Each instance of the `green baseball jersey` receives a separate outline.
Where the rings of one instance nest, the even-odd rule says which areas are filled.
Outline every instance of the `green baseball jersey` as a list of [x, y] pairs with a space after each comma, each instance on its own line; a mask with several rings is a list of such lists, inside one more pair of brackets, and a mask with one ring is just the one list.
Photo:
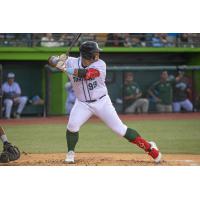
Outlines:
[[[131, 82], [133, 83], [127, 84], [124, 86], [124, 98], [125, 96], [129, 96], [133, 95], [135, 96], [140, 93], [141, 93], [141, 90], [139, 86], [136, 82]], [[127, 107], [131, 105], [136, 99], [135, 100], [131, 99], [129, 100], [124, 100], [124, 106]]]
[[161, 99], [161, 102], [159, 103], [166, 105], [170, 105], [172, 102], [172, 97], [173, 99], [172, 92], [173, 92], [172, 87], [172, 83], [173, 83], [172, 81], [168, 81], [164, 82], [159, 81], [155, 83], [154, 83], [151, 88], [150, 88], [153, 93], [159, 98]]

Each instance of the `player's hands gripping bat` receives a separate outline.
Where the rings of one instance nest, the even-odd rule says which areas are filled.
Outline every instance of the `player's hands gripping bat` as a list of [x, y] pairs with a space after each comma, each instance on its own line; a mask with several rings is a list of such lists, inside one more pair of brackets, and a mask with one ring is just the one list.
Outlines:
[[78, 40], [81, 35], [81, 33], [80, 33], [76, 35], [71, 43], [71, 44], [69, 48], [65, 54], [61, 54], [60, 56], [51, 56], [48, 60], [48, 61], [50, 65], [50, 66], [55, 67], [60, 70], [65, 72], [66, 70], [65, 62], [67, 59], [72, 48]]
[[62, 71], [66, 71], [65, 60], [66, 62], [67, 58], [66, 54], [62, 54], [59, 56], [51, 56], [48, 60], [49, 65], [53, 67], [57, 67], [56, 68]]

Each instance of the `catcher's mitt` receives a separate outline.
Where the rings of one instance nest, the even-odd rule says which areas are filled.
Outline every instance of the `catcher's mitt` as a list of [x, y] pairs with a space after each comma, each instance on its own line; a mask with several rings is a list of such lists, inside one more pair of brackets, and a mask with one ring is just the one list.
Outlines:
[[0, 154], [0, 163], [8, 163], [9, 161], [8, 153], [7, 152], [3, 152], [1, 153]]
[[4, 162], [5, 163], [7, 162], [16, 160], [20, 158], [20, 153], [19, 149], [15, 146], [13, 146], [10, 142], [9, 144], [8, 142], [4, 144], [3, 151], [0, 155], [0, 162]]

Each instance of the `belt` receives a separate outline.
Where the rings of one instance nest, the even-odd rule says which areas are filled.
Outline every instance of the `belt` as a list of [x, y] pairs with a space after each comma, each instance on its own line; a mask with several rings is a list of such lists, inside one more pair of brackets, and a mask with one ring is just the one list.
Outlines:
[[95, 100], [90, 100], [84, 102], [91, 103], [98, 101], [100, 99], [101, 99], [107, 95], [104, 95], [99, 98]]

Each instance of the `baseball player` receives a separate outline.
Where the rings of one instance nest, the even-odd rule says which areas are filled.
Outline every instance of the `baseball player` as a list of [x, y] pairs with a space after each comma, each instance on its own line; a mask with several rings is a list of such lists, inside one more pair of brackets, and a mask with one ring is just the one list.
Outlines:
[[18, 105], [17, 112], [15, 117], [18, 118], [20, 118], [20, 114], [21, 114], [27, 102], [28, 98], [25, 96], [21, 96], [21, 89], [18, 83], [14, 81], [15, 77], [15, 74], [11, 72], [12, 73], [8, 73], [7, 78], [7, 82], [6, 82], [2, 85], [3, 97], [4, 100], [3, 101], [5, 108], [5, 118], [8, 119], [10, 118], [12, 107], [14, 105]]
[[174, 83], [173, 88], [173, 111], [176, 112], [180, 112], [182, 107], [185, 111], [192, 112], [193, 110], [193, 105], [191, 101], [189, 100], [188, 95], [191, 91], [191, 90], [189, 86], [187, 78], [184, 76], [184, 72], [183, 71], [179, 71], [178, 74], [179, 80]]
[[148, 99], [144, 98], [142, 98], [142, 92], [140, 86], [134, 80], [134, 74], [131, 72], [127, 72], [125, 75], [124, 92], [124, 97], [125, 113], [133, 113], [138, 112], [138, 113], [142, 112], [143, 113], [147, 113], [148, 111], [149, 103]]
[[0, 138], [3, 143], [3, 150], [1, 154], [0, 152], [0, 163], [8, 163], [9, 161], [13, 161], [19, 159], [20, 157], [20, 153], [19, 149], [15, 146], [14, 146], [9, 142], [5, 133], [5, 132], [1, 126], [0, 127]]
[[173, 89], [172, 85], [175, 80], [175, 79], [173, 80], [169, 79], [169, 76], [167, 71], [162, 71], [160, 75], [160, 80], [156, 82], [149, 88], [148, 93], [152, 96], [156, 103], [156, 108], [158, 112], [172, 112], [172, 97], [173, 99], [172, 93]]
[[101, 50], [96, 42], [90, 41], [86, 41], [81, 44], [80, 49], [80, 57], [77, 58], [73, 57], [68, 57], [64, 54], [60, 56], [51, 56], [49, 59], [49, 64], [59, 69], [67, 74], [72, 84], [76, 97], [76, 101], [72, 110], [70, 114], [66, 133], [67, 145], [68, 151], [66, 157], [65, 162], [70, 163], [74, 163], [75, 159], [75, 147], [78, 141], [80, 127], [93, 115], [95, 115], [101, 119], [113, 132], [122, 137], [126, 139], [130, 142], [137, 145], [150, 155], [154, 160], [157, 163], [161, 161], [161, 154], [154, 142], [149, 142], [142, 138], [139, 133], [135, 130], [126, 126], [120, 119], [117, 114], [115, 109], [112, 104], [105, 84], [106, 72], [106, 65], [104, 61], [99, 58], [99, 54]]

